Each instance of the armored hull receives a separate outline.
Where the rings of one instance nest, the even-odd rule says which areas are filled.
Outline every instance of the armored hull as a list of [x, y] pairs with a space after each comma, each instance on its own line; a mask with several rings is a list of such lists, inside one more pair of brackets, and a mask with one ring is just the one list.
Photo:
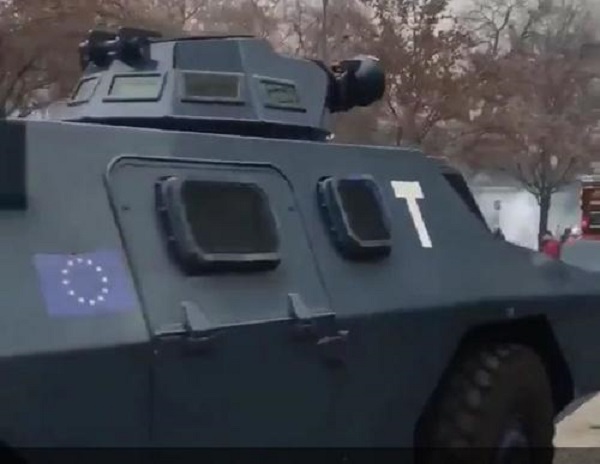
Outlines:
[[[600, 351], [593, 349], [600, 325], [598, 276], [495, 238], [489, 231], [462, 175], [415, 150], [329, 144], [328, 115], [380, 100], [385, 90], [384, 74], [373, 57], [359, 57], [327, 67], [321, 62], [278, 56], [265, 41], [245, 37], [162, 39], [146, 31], [123, 29], [116, 34], [94, 31], [80, 47], [83, 75], [67, 103], [53, 106], [46, 119], [0, 121], [0, 298], [5, 309], [0, 314], [0, 440], [11, 447], [315, 447], [413, 447], [417, 462], [497, 463], [507, 450], [525, 447], [543, 452], [535, 462], [551, 463], [553, 420], [574, 398], [598, 390]], [[485, 450], [476, 460], [462, 448]]]
[[[563, 403], [598, 388], [600, 353], [593, 349], [600, 320], [600, 285], [596, 276], [495, 239], [450, 186], [437, 164], [417, 151], [117, 127], [49, 121], [5, 122], [3, 129], [12, 156], [26, 159], [27, 208], [0, 211], [2, 300], [0, 354], [1, 392], [0, 435], [7, 444], [20, 446], [412, 446], [419, 417], [462, 340], [473, 330], [539, 322], [550, 327], [552, 349], [559, 349], [557, 360], [569, 366], [556, 397]], [[166, 176], [220, 181], [241, 180], [258, 184], [268, 196], [280, 239], [280, 263], [276, 268], [256, 273], [184, 275], [170, 256], [157, 217], [155, 183]], [[344, 177], [369, 174], [377, 182], [390, 217], [391, 251], [384, 259], [362, 262], [345, 259], [334, 248], [317, 199], [317, 184], [324, 176]], [[84, 264], [104, 253], [119, 257], [120, 271], [106, 277], [112, 285], [130, 286], [129, 297], [108, 309], [64, 309], [50, 290], [50, 273], [39, 266], [48, 254]], [[394, 182], [417, 182], [423, 193], [418, 202], [428, 242], [404, 198], [398, 198]], [[319, 335], [298, 338], [298, 324], [313, 322]]]

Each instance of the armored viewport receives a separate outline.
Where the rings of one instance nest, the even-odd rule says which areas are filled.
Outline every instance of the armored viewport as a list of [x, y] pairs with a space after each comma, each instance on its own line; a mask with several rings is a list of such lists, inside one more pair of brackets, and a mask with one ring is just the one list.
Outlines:
[[197, 37], [166, 39], [156, 33], [137, 29], [123, 28], [116, 33], [91, 31], [87, 40], [80, 44], [80, 57], [83, 74], [68, 102], [50, 115], [50, 119], [173, 130], [312, 140], [323, 140], [329, 135], [328, 118], [331, 113], [345, 111], [357, 106], [366, 106], [381, 98], [385, 88], [385, 78], [376, 58], [363, 56], [342, 62], [330, 68], [318, 61], [287, 57], [277, 54], [267, 41], [249, 36]]

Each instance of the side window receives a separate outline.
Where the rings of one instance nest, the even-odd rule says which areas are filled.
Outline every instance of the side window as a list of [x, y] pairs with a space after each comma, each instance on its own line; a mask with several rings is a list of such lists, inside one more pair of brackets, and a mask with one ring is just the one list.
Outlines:
[[347, 259], [378, 259], [389, 255], [391, 248], [391, 236], [389, 214], [385, 207], [379, 187], [376, 182], [371, 176], [361, 175], [342, 178], [328, 177], [320, 180], [317, 187], [317, 196], [322, 215], [331, 239], [340, 253]]
[[104, 101], [137, 102], [153, 102], [158, 101], [161, 97], [165, 80], [165, 76], [159, 73], [128, 73], [124, 74], [118, 74], [114, 76], [108, 91], [108, 95], [103, 99]]
[[443, 173], [444, 177], [455, 191], [461, 198], [473, 214], [484, 224], [487, 224], [478, 205], [475, 200], [473, 195], [463, 177], [457, 173]]
[[89, 101], [92, 97], [96, 89], [99, 82], [98, 77], [86, 77], [88, 78], [81, 79], [78, 84], [73, 93], [69, 102], [70, 105], [85, 103]]
[[188, 276], [218, 271], [266, 270], [277, 267], [280, 262], [277, 223], [272, 211], [269, 199], [264, 191], [256, 184], [228, 181], [213, 181], [173, 176], [161, 179], [155, 186], [156, 205], [167, 239], [167, 244], [174, 258]]

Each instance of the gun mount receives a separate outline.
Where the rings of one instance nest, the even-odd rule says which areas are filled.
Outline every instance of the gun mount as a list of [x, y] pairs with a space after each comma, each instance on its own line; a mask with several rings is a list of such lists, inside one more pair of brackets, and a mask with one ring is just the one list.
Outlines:
[[155, 32], [122, 27], [117, 33], [93, 30], [79, 48], [83, 74], [70, 98], [58, 113], [51, 114], [51, 119], [174, 130], [313, 140], [324, 140], [329, 135], [328, 118], [331, 113], [346, 111], [358, 106], [367, 106], [381, 98], [385, 90], [385, 76], [376, 58], [362, 55], [336, 64], [330, 68], [320, 61], [287, 57], [276, 53], [267, 41], [249, 36], [206, 36], [168, 39]]

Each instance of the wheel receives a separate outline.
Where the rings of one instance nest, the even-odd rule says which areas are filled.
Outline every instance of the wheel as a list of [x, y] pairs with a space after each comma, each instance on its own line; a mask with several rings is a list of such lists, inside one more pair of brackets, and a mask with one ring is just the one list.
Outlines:
[[513, 464], [551, 464], [553, 456], [554, 412], [552, 393], [545, 367], [536, 353], [525, 347], [517, 345], [497, 345], [487, 349], [474, 350], [460, 359], [457, 365], [434, 398], [431, 409], [427, 414], [416, 440], [416, 462], [421, 464], [444, 463]]

